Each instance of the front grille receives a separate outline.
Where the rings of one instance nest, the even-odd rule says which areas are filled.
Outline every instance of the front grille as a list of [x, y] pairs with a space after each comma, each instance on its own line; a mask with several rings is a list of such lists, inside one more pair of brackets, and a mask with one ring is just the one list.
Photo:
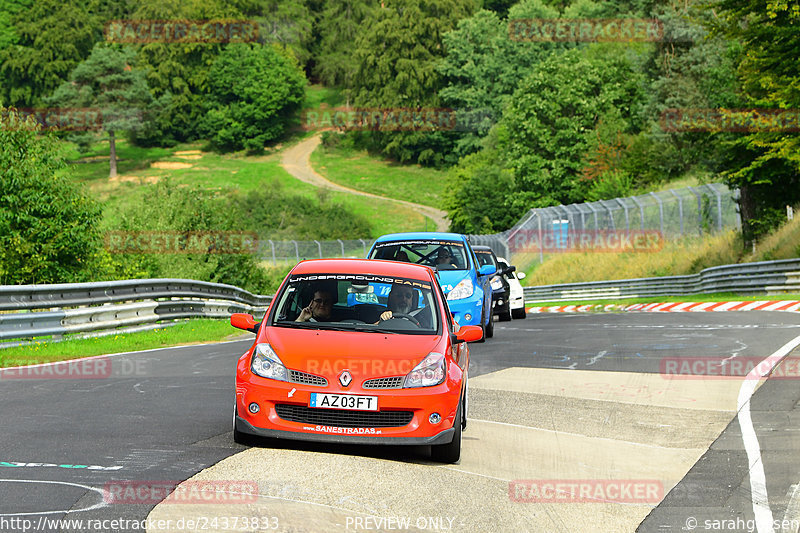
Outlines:
[[326, 378], [303, 372], [294, 370], [289, 370], [289, 381], [295, 383], [317, 386], [327, 386], [328, 382]]
[[332, 409], [310, 408], [306, 406], [278, 404], [274, 407], [279, 417], [288, 421], [318, 425], [324, 425], [336, 427], [402, 427], [408, 425], [413, 418], [413, 411], [385, 411], [373, 412]]
[[397, 376], [395, 377], [377, 378], [364, 381], [361, 388], [368, 389], [393, 389], [402, 388], [404, 376]]

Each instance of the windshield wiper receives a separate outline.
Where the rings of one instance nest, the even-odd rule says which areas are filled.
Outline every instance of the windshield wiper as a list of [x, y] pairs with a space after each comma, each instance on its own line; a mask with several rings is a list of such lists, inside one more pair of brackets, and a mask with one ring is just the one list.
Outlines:
[[328, 322], [303, 322], [287, 321], [285, 322], [277, 322], [273, 325], [303, 329], [325, 330], [338, 331], [353, 331], [355, 328], [339, 326]]
[[283, 321], [282, 321], [275, 321], [273, 325], [277, 326], [297, 328], [304, 329], [320, 329], [318, 323], [310, 322]]
[[360, 326], [362, 327], [356, 327], [352, 328], [353, 331], [366, 332], [370, 332], [390, 334], [396, 334], [401, 333], [397, 331], [379, 328], [371, 328]]

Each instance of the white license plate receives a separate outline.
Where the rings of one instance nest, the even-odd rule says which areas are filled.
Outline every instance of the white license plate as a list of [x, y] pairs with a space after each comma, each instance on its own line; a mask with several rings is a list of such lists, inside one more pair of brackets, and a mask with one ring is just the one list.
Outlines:
[[370, 411], [378, 411], [378, 396], [372, 396], [344, 395], [337, 394], [311, 393], [309, 403], [309, 407], [316, 408], [325, 408]]

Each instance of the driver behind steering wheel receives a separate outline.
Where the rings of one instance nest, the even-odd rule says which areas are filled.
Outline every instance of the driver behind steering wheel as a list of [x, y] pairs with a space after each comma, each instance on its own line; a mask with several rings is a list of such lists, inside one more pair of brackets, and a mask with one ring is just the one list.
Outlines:
[[414, 299], [416, 296], [414, 289], [406, 285], [394, 284], [389, 294], [387, 303], [389, 310], [383, 312], [380, 316], [380, 321], [385, 321], [391, 319], [395, 313], [407, 315], [415, 308]]

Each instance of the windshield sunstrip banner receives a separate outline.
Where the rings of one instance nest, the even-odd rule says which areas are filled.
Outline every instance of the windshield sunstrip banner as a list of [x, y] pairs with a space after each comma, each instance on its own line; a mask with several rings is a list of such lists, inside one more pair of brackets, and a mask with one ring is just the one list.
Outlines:
[[289, 283], [320, 281], [345, 281], [365, 283], [383, 283], [403, 285], [407, 285], [412, 287], [430, 290], [432, 284], [419, 280], [387, 276], [356, 274], [314, 274], [310, 275], [294, 275], [289, 278]]

